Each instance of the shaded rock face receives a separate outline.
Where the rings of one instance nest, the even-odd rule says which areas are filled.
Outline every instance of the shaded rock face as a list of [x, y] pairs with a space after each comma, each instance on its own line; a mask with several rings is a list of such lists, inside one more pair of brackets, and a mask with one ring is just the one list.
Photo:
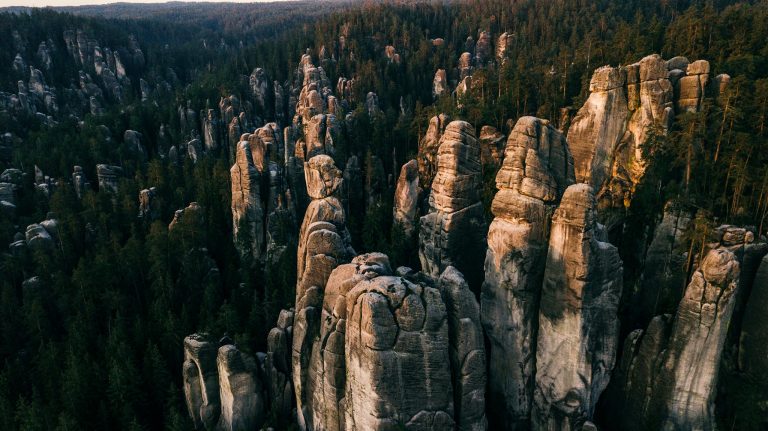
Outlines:
[[691, 213], [668, 202], [664, 209], [663, 218], [655, 228], [652, 241], [646, 252], [642, 273], [633, 293], [631, 316], [634, 321], [639, 322], [644, 326], [653, 317], [657, 315], [674, 312], [681, 298], [685, 285], [686, 272], [685, 265], [685, 256], [679, 250], [682, 245], [684, 231], [691, 220]]
[[387, 256], [379, 253], [370, 253], [353, 258], [352, 263], [339, 266], [332, 272], [324, 293], [320, 331], [313, 350], [308, 384], [312, 389], [311, 407], [313, 422], [306, 427], [317, 430], [384, 430], [403, 425], [408, 429], [442, 430], [446, 429], [485, 430], [484, 406], [485, 362], [478, 306], [460, 273], [453, 268], [446, 270], [439, 282], [419, 274], [393, 276]]
[[402, 166], [395, 191], [393, 218], [394, 222], [401, 227], [406, 237], [411, 237], [415, 231], [418, 214], [418, 204], [420, 195], [422, 191], [419, 185], [418, 166], [415, 160], [411, 160]]
[[504, 155], [504, 151], [506, 140], [504, 135], [495, 128], [491, 126], [482, 126], [479, 139], [481, 151], [481, 163], [484, 171], [489, 168], [495, 174], [501, 165]]
[[337, 196], [343, 182], [341, 171], [337, 169], [332, 159], [325, 155], [317, 155], [303, 165], [308, 194], [312, 200], [307, 209], [300, 231], [298, 244], [296, 301], [292, 347], [292, 371], [297, 407], [298, 422], [302, 429], [311, 429], [312, 413], [310, 399], [312, 392], [308, 390], [307, 383], [313, 342], [318, 333], [320, 314], [326, 282], [332, 271], [338, 265], [349, 261], [354, 254], [349, 233], [346, 228], [346, 216], [342, 205]]
[[[609, 411], [624, 412], [613, 419], [624, 429], [631, 430], [659, 429], [672, 430], [682, 429], [715, 430], [715, 405], [721, 362], [730, 327], [736, 323], [734, 311], [741, 289], [747, 288], [746, 283], [752, 283], [752, 294], [746, 310], [752, 305], [754, 293], [764, 290], [760, 282], [764, 268], [759, 269], [753, 280], [747, 280], [742, 259], [751, 254], [751, 233], [743, 229], [725, 225], [716, 231], [716, 241], [708, 245], [708, 250], [692, 275], [674, 316], [666, 315], [654, 317], [646, 330], [634, 330], [626, 340], [621, 362], [608, 393]], [[745, 311], [741, 329], [751, 326], [747, 317], [751, 314]], [[766, 252], [760, 244], [761, 253]]]
[[122, 174], [122, 167], [103, 164], [98, 164], [96, 167], [99, 189], [114, 193], [116, 193], [118, 189], [119, 178]]
[[220, 411], [220, 403], [217, 361], [217, 347], [214, 343], [207, 341], [204, 334], [195, 334], [184, 338], [184, 355], [183, 374], [185, 398], [189, 414], [197, 430], [213, 430], [218, 422]]
[[123, 141], [128, 151], [136, 154], [140, 155], [142, 159], [146, 157], [146, 151], [142, 143], [143, 135], [136, 131], [130, 130], [126, 130], [123, 137]]
[[[765, 375], [765, 371], [768, 367], [768, 328], [765, 324], [765, 311], [768, 306], [768, 256], [764, 256], [752, 284], [752, 291], [743, 315], [741, 332], [739, 339], [739, 352], [738, 361], [739, 369], [748, 375], [757, 376], [757, 383], [764, 388], [768, 386], [768, 380]], [[763, 398], [755, 401], [765, 403], [768, 398]]]
[[492, 59], [493, 53], [492, 41], [491, 34], [486, 31], [481, 31], [478, 36], [478, 39], [475, 46], [474, 55], [474, 60], [477, 65], [482, 65], [488, 60]]
[[449, 91], [448, 86], [449, 85], [445, 69], [438, 69], [435, 74], [433, 81], [432, 94], [434, 98], [438, 98], [444, 94]]
[[155, 200], [157, 192], [155, 186], [148, 189], [144, 189], [139, 192], [139, 217], [148, 221], [151, 221], [159, 218], [159, 209]]
[[716, 430], [714, 405], [719, 371], [719, 365], [734, 305], [740, 270], [740, 265], [734, 253], [726, 248], [720, 247], [709, 251], [692, 277], [679, 306], [671, 331], [666, 353], [664, 365], [659, 371], [660, 387], [671, 391], [666, 397], [657, 392], [656, 397], [665, 401], [662, 424], [665, 429], [689, 429]]
[[26, 246], [31, 250], [49, 251], [55, 248], [58, 240], [58, 224], [57, 220], [50, 218], [52, 214], [49, 214], [49, 219], [27, 226], [25, 233]]
[[216, 150], [219, 145], [219, 121], [216, 117], [214, 109], [210, 109], [200, 114], [203, 119], [203, 141], [206, 151]]
[[292, 308], [291, 310], [281, 310], [276, 326], [270, 330], [267, 341], [268, 349], [265, 359], [264, 367], [266, 380], [268, 399], [279, 420], [288, 421], [291, 417], [291, 412], [294, 399], [293, 387], [291, 377], [291, 353], [294, 313]]
[[595, 199], [591, 187], [585, 184], [575, 184], [567, 188], [553, 217], [540, 303], [536, 358], [536, 373], [532, 419], [534, 429], [555, 429], [566, 430], [577, 429], [584, 422], [592, 419], [597, 401], [608, 384], [617, 353], [619, 329], [617, 314], [622, 287], [622, 264], [617, 248], [600, 240], [604, 235], [596, 221]]
[[265, 417], [265, 401], [262, 385], [258, 373], [258, 364], [254, 358], [238, 350], [235, 346], [230, 344], [219, 348], [217, 356], [217, 364], [219, 379], [221, 414], [218, 429], [229, 431], [257, 429], [262, 425]]
[[665, 62], [659, 55], [654, 54], [643, 58], [637, 63], [617, 68], [606, 66], [595, 70], [590, 83], [590, 96], [574, 118], [568, 130], [568, 140], [575, 159], [576, 179], [588, 183], [597, 191], [598, 201], [601, 207], [623, 208], [628, 206], [637, 185], [645, 174], [646, 164], [643, 146], [655, 135], [665, 135], [671, 126], [675, 112], [696, 112], [701, 108], [706, 88], [709, 82], [709, 63], [703, 60], [690, 63], [683, 57], [677, 57]]
[[523, 429], [529, 427], [535, 367], [535, 343], [537, 328], [539, 299], [544, 271], [551, 213], [567, 187], [574, 182], [573, 162], [563, 135], [547, 121], [532, 117], [522, 117], [516, 124], [507, 141], [503, 164], [496, 177], [497, 192], [492, 204], [492, 211], [495, 217], [489, 228], [485, 261], [485, 278], [481, 294], [482, 323], [489, 341], [489, 410], [497, 414], [493, 419], [494, 425], [506, 429]]
[[421, 187], [425, 190], [430, 189], [437, 170], [437, 154], [441, 139], [446, 127], [450, 121], [450, 117], [444, 114], [440, 114], [431, 118], [425, 135], [421, 140], [419, 144], [417, 159], [419, 172], [419, 179]]
[[255, 359], [240, 351], [233, 344], [226, 344], [220, 347], [208, 340], [206, 334], [194, 334], [184, 339], [184, 355], [183, 374], [185, 398], [188, 410], [196, 430], [228, 430], [226, 431], [257, 429], [263, 424], [265, 412], [265, 403], [264, 394], [258, 371], [258, 365]]
[[73, 170], [72, 179], [73, 184], [76, 194], [78, 198], [82, 198], [85, 193], [90, 187], [90, 183], [89, 183], [81, 166], [74, 166]]
[[485, 239], [486, 227], [480, 195], [481, 173], [479, 144], [474, 133], [474, 129], [469, 123], [462, 121], [452, 121], [446, 128], [440, 139], [437, 154], [437, 171], [431, 186], [431, 193], [429, 197], [429, 212], [420, 219], [419, 248], [419, 258], [424, 272], [436, 278], [449, 266], [454, 266], [464, 274], [472, 289], [478, 292], [482, 279], [482, 262], [485, 251]]

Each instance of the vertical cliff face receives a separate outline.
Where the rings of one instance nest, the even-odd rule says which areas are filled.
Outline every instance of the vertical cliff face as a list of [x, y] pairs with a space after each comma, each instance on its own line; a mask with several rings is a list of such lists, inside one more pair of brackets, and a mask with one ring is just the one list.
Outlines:
[[420, 142], [417, 158], [419, 174], [420, 184], [423, 189], [429, 189], [435, 176], [437, 168], [437, 152], [440, 144], [440, 140], [446, 127], [450, 121], [450, 117], [444, 114], [440, 114], [431, 118], [425, 135]]
[[590, 96], [573, 119], [568, 132], [568, 143], [574, 158], [576, 180], [590, 184], [595, 189], [599, 189], [609, 174], [610, 160], [616, 147], [624, 134], [628, 113], [626, 93], [625, 88], [626, 78], [620, 69], [606, 66], [598, 69], [594, 73], [590, 82]]
[[419, 185], [418, 166], [415, 160], [411, 160], [402, 166], [395, 190], [393, 218], [395, 224], [400, 226], [406, 237], [411, 237], [415, 231], [418, 215], [418, 208], [419, 200], [422, 190]]
[[496, 177], [497, 193], [493, 200], [492, 211], [495, 217], [489, 228], [485, 261], [485, 276], [481, 296], [482, 322], [489, 341], [489, 402], [495, 425], [503, 428], [522, 429], [528, 426], [532, 399], [539, 298], [547, 250], [550, 215], [568, 185], [574, 182], [573, 161], [564, 137], [545, 120], [532, 117], [522, 117], [516, 124], [507, 141], [503, 164]]
[[645, 254], [642, 271], [631, 297], [632, 308], [629, 312], [631, 320], [645, 326], [654, 316], [673, 312], [681, 299], [687, 275], [685, 265], [686, 260], [681, 250], [683, 246], [683, 234], [691, 219], [691, 214], [681, 207], [669, 201], [665, 206], [662, 218], [655, 228], [652, 240]]
[[233, 231], [234, 241], [242, 254], [249, 254], [258, 261], [262, 255], [265, 241], [264, 234], [264, 221], [265, 210], [262, 195], [262, 182], [266, 165], [266, 148], [263, 141], [256, 135], [247, 134], [243, 136], [237, 147], [235, 164], [230, 169], [232, 196], [231, 206], [233, 221]]
[[595, 199], [591, 187], [585, 184], [575, 184], [566, 190], [559, 206], [553, 216], [540, 305], [536, 358], [536, 376], [532, 417], [533, 429], [573, 430], [585, 421], [591, 420], [599, 397], [608, 384], [615, 360], [618, 343], [619, 322], [616, 315], [622, 288], [622, 263], [616, 248], [602, 239], [601, 226], [596, 223]]
[[475, 137], [474, 129], [469, 123], [462, 121], [454, 121], [447, 126], [440, 140], [437, 155], [437, 172], [433, 181], [429, 202], [429, 212], [422, 217], [419, 238], [419, 256], [424, 272], [437, 278], [448, 266], [454, 266], [464, 274], [472, 289], [478, 290], [482, 281], [482, 260], [485, 253], [485, 241], [486, 227], [480, 195], [481, 175], [479, 143]]
[[184, 339], [184, 354], [185, 358], [183, 368], [184, 392], [189, 413], [197, 430], [224, 430], [229, 431], [259, 428], [263, 424], [266, 404], [264, 393], [258, 370], [258, 364], [254, 358], [240, 351], [233, 344], [225, 344], [220, 347], [208, 340], [206, 334], [194, 334]]
[[671, 391], [665, 400], [666, 407], [662, 423], [665, 428], [714, 430], [714, 404], [720, 359], [733, 309], [733, 299], [737, 286], [740, 268], [736, 257], [730, 250], [719, 248], [709, 251], [694, 274], [680, 303], [671, 332], [664, 366], [660, 371], [660, 377]]
[[644, 147], [654, 136], [665, 135], [671, 126], [676, 113], [697, 112], [701, 109], [704, 97], [711, 81], [709, 63], [701, 59], [690, 63], [685, 57], [677, 57], [665, 62], [657, 53], [645, 57], [636, 63], [617, 68], [606, 66], [595, 70], [590, 83], [590, 96], [573, 119], [568, 131], [568, 141], [574, 156], [577, 181], [589, 183], [595, 191], [601, 208], [621, 208], [628, 207], [637, 186], [644, 176], [647, 162]]
[[[763, 268], [745, 273], [745, 268], [754, 266], [766, 250], [762, 244], [750, 245], [753, 239], [751, 233], [741, 228], [723, 226], [714, 231], [715, 240], [707, 245], [708, 250], [692, 275], [673, 318], [668, 315], [653, 317], [646, 331], [638, 330], [631, 333], [626, 341], [621, 363], [607, 400], [612, 410], [625, 412], [615, 418], [616, 423], [629, 430], [654, 429], [687, 429], [716, 430], [715, 405], [723, 359], [730, 328], [739, 326], [742, 334], [754, 327], [749, 312], [744, 313], [745, 319], [733, 313], [743, 289], [752, 291], [747, 309], [754, 303], [759, 303]], [[755, 292], [757, 300], [753, 302]]]
[[323, 300], [323, 294], [328, 278], [335, 267], [349, 260], [354, 253], [350, 245], [350, 237], [345, 225], [346, 219], [343, 207], [337, 195], [343, 181], [341, 171], [337, 169], [330, 157], [319, 154], [305, 163], [304, 170], [308, 194], [312, 200], [308, 207], [300, 230], [297, 263], [296, 311], [293, 334], [292, 372], [296, 396], [298, 420], [302, 429], [313, 429], [312, 422], [313, 409], [310, 400], [312, 392], [308, 390], [307, 383], [312, 355], [312, 347], [318, 334]]

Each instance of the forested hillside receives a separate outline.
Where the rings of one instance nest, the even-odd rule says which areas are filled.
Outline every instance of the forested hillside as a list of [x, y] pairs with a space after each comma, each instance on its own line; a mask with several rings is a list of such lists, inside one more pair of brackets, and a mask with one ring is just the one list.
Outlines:
[[[557, 421], [557, 429], [631, 429], [652, 429], [670, 423], [701, 429], [765, 429], [768, 371], [759, 346], [767, 339], [758, 306], [768, 301], [768, 244], [768, 1], [698, 1], [469, 0], [446, 2], [301, 2], [243, 5], [228, 4], [106, 5], [62, 10], [15, 9], [0, 13], [0, 243], [9, 245], [0, 256], [0, 430], [147, 429], [210, 429], [220, 418], [216, 359], [218, 349], [218, 375], [248, 375], [260, 389], [247, 402], [260, 407], [247, 423], [286, 429], [405, 429], [428, 420], [379, 394], [392, 422], [362, 422], [369, 390], [355, 384], [370, 377], [364, 364], [388, 364], [389, 357], [408, 358], [417, 346], [425, 359], [403, 359], [398, 368], [426, 370], [410, 382], [428, 399], [451, 398], [429, 412], [432, 429], [476, 429], [541, 429]], [[677, 375], [712, 376], [700, 422], [674, 417], [665, 402], [682, 390], [673, 377]], [[538, 373], [588, 363], [590, 382], [554, 401], [538, 385]], [[354, 290], [368, 308], [348, 313], [384, 313], [397, 323], [350, 328], [344, 343], [346, 314], [328, 303]], [[583, 320], [567, 321], [586, 332], [589, 360], [556, 353], [570, 308]], [[520, 301], [522, 323], [504, 321], [514, 306], [493, 308], [513, 279], [521, 284], [509, 292], [536, 291]], [[685, 333], [686, 316], [714, 306], [713, 324]], [[604, 295], [557, 293], [552, 286], [582, 286], [602, 285]], [[665, 358], [677, 355], [655, 379], [651, 357]], [[442, 309], [444, 325], [431, 327], [424, 310]], [[413, 330], [406, 347], [380, 340]], [[340, 427], [334, 409], [358, 420]], [[535, 366], [513, 361], [515, 345]], [[648, 385], [649, 402], [627, 382]], [[493, 255], [517, 240], [530, 246]], [[583, 240], [583, 255], [564, 238]], [[683, 340], [709, 339], [695, 350]], [[616, 135], [615, 143], [599, 151], [607, 135]], [[372, 292], [388, 297], [386, 306], [375, 302]], [[696, 294], [715, 303], [685, 302]], [[327, 358], [336, 351], [347, 369]], [[732, 295], [725, 315], [716, 307]], [[504, 370], [524, 369], [518, 381]]]

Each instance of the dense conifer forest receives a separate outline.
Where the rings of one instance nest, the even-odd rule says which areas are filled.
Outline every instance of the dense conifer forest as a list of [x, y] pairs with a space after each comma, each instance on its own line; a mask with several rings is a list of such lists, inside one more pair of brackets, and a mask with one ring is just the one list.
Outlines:
[[[758, 239], [768, 230], [768, 1], [467, 0], [455, 1], [330, 3], [300, 2], [278, 7], [259, 5], [174, 4], [142, 12], [125, 5], [68, 9], [12, 9], [0, 14], [0, 92], [16, 94], [19, 81], [30, 81], [30, 67], [43, 71], [46, 87], [55, 88], [57, 109], [37, 113], [0, 109], [0, 134], [10, 149], [0, 161], [0, 170], [17, 168], [15, 211], [0, 215], [0, 430], [186, 430], [194, 428], [185, 405], [181, 371], [184, 336], [201, 331], [232, 338], [240, 350], [254, 355], [267, 350], [267, 337], [281, 310], [293, 307], [296, 293], [296, 238], [268, 270], [241, 251], [250, 242], [246, 234], [233, 241], [230, 176], [234, 153], [228, 144], [174, 160], [167, 152], [201, 134], [190, 130], [184, 119], [218, 108], [221, 99], [233, 95], [249, 106], [250, 132], [270, 121], [287, 126], [292, 110], [256, 104], [248, 77], [260, 67], [269, 81], [289, 87], [306, 52], [335, 87], [340, 78], [353, 78], [343, 130], [334, 144], [337, 167], [354, 155], [360, 160], [368, 204], [350, 202], [346, 220], [356, 252], [386, 252], [394, 266], [419, 267], [418, 245], [393, 224], [391, 192], [375, 194], [377, 178], [393, 188], [403, 164], [416, 157], [431, 117], [441, 113], [469, 122], [478, 131], [487, 124], [508, 135], [518, 118], [529, 115], [547, 119], [560, 126], [588, 100], [590, 78], [597, 67], [629, 65], [652, 53], [708, 60], [714, 73], [731, 75], [726, 96], [705, 100], [702, 110], [679, 116], [670, 132], [647, 139], [648, 170], [629, 207], [621, 210], [628, 223], [608, 233], [624, 259], [625, 287], [640, 277], [640, 265], [633, 256], [670, 199], [697, 214], [682, 247], [698, 254], [712, 228], [721, 224], [752, 226]], [[120, 97], [99, 81], [102, 105], [97, 116], [76, 90], [87, 87], [80, 71], [96, 77], [93, 61], [83, 65], [73, 57], [64, 34], [78, 31], [120, 55], [127, 80], [120, 79]], [[450, 91], [436, 98], [432, 90], [437, 68], [453, 74], [470, 37], [477, 41], [481, 31], [511, 35], [505, 62], [491, 62], [473, 73], [473, 90], [458, 100]], [[752, 402], [725, 397], [718, 407], [722, 429], [759, 429], [761, 409]], [[11, 245], [23, 238], [26, 226], [56, 219], [54, 247], [28, 247], [17, 253]], [[629, 309], [620, 309], [622, 337], [649, 323]], [[496, 188], [492, 171], [484, 176], [482, 196], [488, 222]], [[122, 168], [112, 190], [99, 183], [99, 163]], [[733, 375], [730, 382], [766, 396], [757, 377]], [[140, 192], [152, 187], [153, 217], [141, 216]], [[73, 166], [80, 166], [89, 183], [81, 192], [72, 181]], [[143, 152], [131, 147], [125, 130], [140, 132]], [[266, 423], [279, 429], [293, 429], [272, 411]], [[193, 201], [201, 208], [195, 217], [177, 217]], [[368, 93], [376, 94], [378, 111], [367, 108]], [[42, 41], [50, 52], [50, 66], [38, 52]], [[397, 51], [397, 62], [384, 53], [389, 45]], [[14, 67], [18, 53], [26, 67]]]

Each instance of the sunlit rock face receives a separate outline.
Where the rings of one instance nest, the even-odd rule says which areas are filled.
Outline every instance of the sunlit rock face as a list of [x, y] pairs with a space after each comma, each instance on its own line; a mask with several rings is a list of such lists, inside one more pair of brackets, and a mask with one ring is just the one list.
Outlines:
[[481, 296], [482, 323], [489, 341], [489, 407], [494, 425], [507, 429], [526, 429], [529, 425], [535, 369], [535, 354], [539, 299], [546, 257], [551, 213], [568, 185], [574, 182], [573, 161], [563, 135], [547, 121], [533, 117], [523, 117], [517, 122], [506, 143], [503, 165], [496, 176], [497, 193], [492, 204], [493, 219], [488, 232], [484, 271], [485, 275]]
[[464, 274], [471, 288], [478, 292], [483, 276], [482, 263], [486, 245], [485, 236], [487, 227], [480, 198], [481, 179], [480, 150], [473, 126], [463, 121], [454, 121], [449, 123], [440, 139], [437, 154], [437, 172], [432, 182], [428, 213], [420, 219], [419, 250], [419, 258], [424, 272], [436, 278], [449, 266], [454, 266]]
[[296, 398], [298, 422], [302, 429], [312, 429], [312, 406], [309, 400], [313, 393], [307, 389], [307, 383], [312, 355], [313, 343], [319, 332], [320, 317], [323, 301], [323, 294], [327, 280], [334, 268], [341, 264], [349, 261], [354, 254], [351, 244], [351, 239], [346, 227], [346, 216], [341, 202], [337, 197], [343, 182], [342, 174], [328, 155], [317, 155], [304, 164], [304, 172], [308, 195], [312, 200], [307, 209], [299, 234], [297, 265], [296, 312], [294, 318], [292, 348], [292, 372]]
[[[642, 181], [647, 165], [647, 152], [653, 150], [652, 146], [647, 148], [656, 138], [667, 134], [677, 114], [700, 111], [710, 80], [710, 67], [708, 62], [701, 60], [690, 62], [685, 57], [675, 57], [665, 62], [657, 53], [645, 57], [636, 63], [620, 67], [603, 66], [595, 71], [590, 82], [590, 95], [571, 122], [568, 131], [568, 141], [574, 157], [577, 182], [589, 183], [595, 190], [600, 208], [623, 208], [628, 207], [638, 185]], [[715, 81], [725, 87], [728, 81], [725, 77]], [[723, 92], [718, 89], [713, 89], [713, 93]]]
[[539, 328], [537, 336], [536, 367], [532, 421], [533, 429], [575, 430], [584, 422], [592, 419], [597, 401], [608, 384], [617, 353], [619, 330], [617, 314], [622, 287], [622, 263], [617, 248], [604, 241], [604, 233], [596, 220], [596, 205], [591, 187], [586, 184], [575, 184], [566, 189], [559, 206], [553, 215], [539, 313]]

